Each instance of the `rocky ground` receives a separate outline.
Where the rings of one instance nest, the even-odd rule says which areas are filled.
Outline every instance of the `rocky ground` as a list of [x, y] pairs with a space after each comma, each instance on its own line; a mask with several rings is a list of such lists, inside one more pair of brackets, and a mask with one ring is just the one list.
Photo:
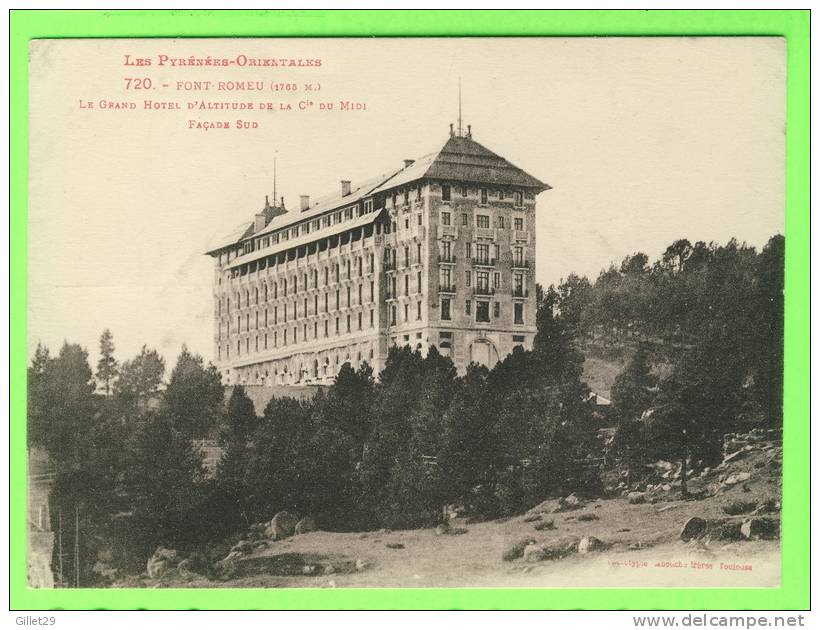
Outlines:
[[714, 469], [700, 472], [689, 481], [690, 498], [681, 498], [679, 472], [669, 463], [658, 462], [649, 473], [650, 481], [639, 488], [622, 483], [610, 488], [608, 497], [592, 498], [567, 497], [546, 501], [516, 517], [472, 524], [459, 517], [435, 529], [349, 533], [314, 531], [314, 523], [280, 514], [269, 524], [255, 527], [221, 560], [207, 566], [169, 550], [158, 550], [142, 576], [118, 577], [110, 586], [179, 587], [443, 587], [476, 586], [777, 586], [780, 578], [779, 537], [782, 447], [776, 434], [759, 431], [739, 436], [727, 436], [724, 462]]

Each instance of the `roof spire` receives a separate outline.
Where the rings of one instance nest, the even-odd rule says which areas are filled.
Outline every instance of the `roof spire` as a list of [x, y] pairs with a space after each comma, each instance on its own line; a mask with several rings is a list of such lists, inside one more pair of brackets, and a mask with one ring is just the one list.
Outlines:
[[274, 204], [276, 203], [277, 195], [276, 184], [277, 184], [276, 180], [277, 170], [277, 161], [276, 150], [274, 157], [273, 174], [273, 194]]
[[461, 82], [461, 76], [459, 76], [458, 81], [458, 136], [462, 138], [462, 105]]

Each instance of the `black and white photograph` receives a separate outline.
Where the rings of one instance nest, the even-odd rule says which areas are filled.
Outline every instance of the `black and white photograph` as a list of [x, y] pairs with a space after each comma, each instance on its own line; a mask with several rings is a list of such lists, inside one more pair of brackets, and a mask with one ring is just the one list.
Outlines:
[[31, 588], [84, 588], [779, 587], [781, 579], [786, 73], [786, 45], [777, 37], [302, 39], [43, 39], [30, 42], [28, 262], [28, 581]]

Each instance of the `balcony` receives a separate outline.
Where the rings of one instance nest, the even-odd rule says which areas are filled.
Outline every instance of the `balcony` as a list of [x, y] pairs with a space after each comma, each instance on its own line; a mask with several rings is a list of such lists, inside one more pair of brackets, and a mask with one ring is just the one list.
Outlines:
[[525, 298], [529, 297], [529, 293], [528, 289], [519, 288], [515, 288], [514, 290], [513, 288], [512, 296], [515, 298]]
[[516, 260], [514, 259], [512, 263], [512, 268], [515, 269], [526, 269], [524, 270], [530, 269], [530, 262], [526, 260]]
[[516, 242], [526, 243], [529, 244], [530, 242], [530, 234], [528, 231], [520, 230], [513, 230], [513, 240]]
[[496, 229], [492, 228], [480, 228], [476, 227], [474, 231], [475, 238], [479, 239], [483, 239], [496, 240]]
[[477, 296], [491, 296], [495, 294], [495, 289], [490, 287], [484, 286], [486, 287], [474, 287], [473, 294]]
[[496, 264], [496, 258], [480, 257], [478, 258], [472, 258], [472, 264], [475, 266], [481, 266], [494, 267]]
[[439, 293], [443, 293], [454, 294], [456, 293], [456, 289], [455, 285], [440, 285], [439, 288]]
[[458, 227], [451, 225], [444, 225], [438, 224], [438, 237], [439, 239], [447, 237], [458, 238]]
[[445, 256], [440, 254], [438, 257], [438, 262], [441, 264], [456, 264], [456, 258], [453, 254]]

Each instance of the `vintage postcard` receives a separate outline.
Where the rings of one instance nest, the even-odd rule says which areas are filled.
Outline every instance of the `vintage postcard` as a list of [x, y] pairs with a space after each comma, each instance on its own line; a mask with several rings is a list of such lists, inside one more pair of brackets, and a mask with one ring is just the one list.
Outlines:
[[778, 587], [781, 582], [786, 59], [785, 39], [774, 37], [573, 38], [169, 39], [31, 40], [29, 48], [28, 367], [28, 581], [31, 588], [602, 587]]

